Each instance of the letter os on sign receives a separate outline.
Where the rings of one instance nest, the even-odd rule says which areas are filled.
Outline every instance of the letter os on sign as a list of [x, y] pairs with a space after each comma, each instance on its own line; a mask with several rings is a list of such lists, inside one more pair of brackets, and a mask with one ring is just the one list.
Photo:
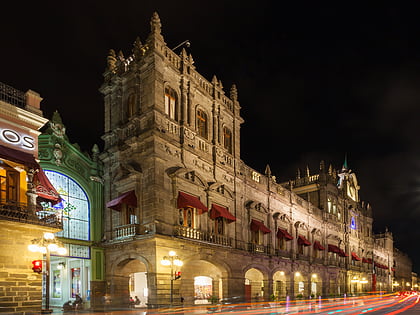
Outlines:
[[20, 145], [25, 148], [28, 149], [35, 149], [34, 138], [31, 137], [26, 135], [21, 135], [15, 131], [10, 129], [3, 129], [0, 134], [1, 134], [1, 139], [10, 144], [16, 145]]

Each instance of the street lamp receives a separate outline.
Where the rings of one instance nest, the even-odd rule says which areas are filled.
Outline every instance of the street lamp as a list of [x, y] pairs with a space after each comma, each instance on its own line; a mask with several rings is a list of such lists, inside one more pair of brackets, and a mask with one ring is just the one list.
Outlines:
[[45, 309], [41, 310], [42, 314], [48, 314], [53, 312], [49, 309], [50, 290], [49, 286], [50, 280], [50, 256], [51, 252], [55, 253], [59, 255], [67, 255], [67, 250], [60, 241], [56, 239], [53, 233], [45, 232], [44, 233], [43, 237], [32, 240], [32, 244], [28, 245], [28, 249], [33, 252], [39, 252], [46, 255], [46, 269], [44, 273], [45, 275], [45, 295], [46, 299], [45, 304]]
[[173, 301], [173, 281], [179, 279], [180, 277], [180, 272], [175, 274], [174, 271], [174, 265], [176, 269], [176, 266], [180, 267], [184, 264], [183, 263], [179, 258], [174, 251], [169, 251], [168, 256], [164, 256], [162, 260], [161, 259], [161, 264], [164, 266], [169, 266], [171, 267], [170, 278], [170, 304], [172, 307]]

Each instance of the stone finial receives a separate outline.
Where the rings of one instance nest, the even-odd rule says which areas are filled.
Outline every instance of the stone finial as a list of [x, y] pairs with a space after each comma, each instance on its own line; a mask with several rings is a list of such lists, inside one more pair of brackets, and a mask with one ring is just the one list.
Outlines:
[[133, 55], [134, 55], [136, 59], [138, 59], [144, 54], [144, 50], [142, 46], [143, 46], [139, 37], [137, 37], [133, 44], [133, 50], [132, 48]]
[[270, 177], [272, 173], [271, 174], [271, 170], [269, 164], [267, 164], [265, 170], [265, 175], [266, 175]]
[[125, 59], [123, 52], [120, 50], [118, 53], [118, 58], [120, 61], [124, 61]]
[[213, 75], [212, 82], [212, 84], [217, 85], [218, 84], [218, 80], [216, 76], [217, 75]]
[[181, 51], [181, 55], [183, 59], [187, 59], [188, 57], [188, 55], [186, 49], [183, 47]]
[[296, 172], [296, 179], [300, 179], [301, 177], [301, 172], [299, 167]]
[[107, 61], [107, 66], [109, 71], [114, 71], [116, 67], [116, 63], [117, 59], [116, 58], [116, 54], [114, 50], [112, 49], [110, 49], [108, 54]]
[[151, 27], [151, 31], [152, 33], [161, 34], [161, 21], [159, 16], [157, 12], [154, 12], [151, 19], [150, 23]]
[[329, 164], [328, 173], [329, 175], [333, 175], [333, 168], [331, 164]]
[[232, 84], [230, 91], [230, 98], [234, 101], [236, 101], [238, 98], [238, 93], [237, 88], [235, 84]]
[[189, 57], [189, 61], [192, 66], [194, 63], [193, 57], [192, 56], [190, 52]]
[[223, 85], [221, 80], [219, 80], [219, 86], [222, 90], [223, 89]]

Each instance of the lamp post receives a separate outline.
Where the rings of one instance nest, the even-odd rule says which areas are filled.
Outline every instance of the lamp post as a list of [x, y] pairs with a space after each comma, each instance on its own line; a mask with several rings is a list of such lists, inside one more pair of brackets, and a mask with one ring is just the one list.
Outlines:
[[171, 307], [173, 303], [173, 281], [178, 279], [181, 276], [175, 276], [174, 269], [174, 265], [176, 269], [176, 266], [180, 267], [184, 264], [183, 263], [179, 258], [174, 251], [169, 251], [168, 256], [164, 256], [162, 260], [161, 259], [161, 264], [164, 266], [170, 266], [171, 269], [170, 274], [170, 303]]
[[56, 253], [59, 255], [67, 255], [67, 250], [55, 237], [53, 233], [45, 232], [42, 238], [32, 240], [32, 244], [28, 245], [28, 249], [33, 252], [40, 252], [46, 256], [45, 270], [44, 275], [45, 273], [45, 299], [46, 297], [45, 305], [45, 309], [42, 309], [41, 313], [46, 314], [53, 313], [49, 306], [50, 294], [50, 286], [49, 288], [50, 280], [50, 256], [51, 252]]

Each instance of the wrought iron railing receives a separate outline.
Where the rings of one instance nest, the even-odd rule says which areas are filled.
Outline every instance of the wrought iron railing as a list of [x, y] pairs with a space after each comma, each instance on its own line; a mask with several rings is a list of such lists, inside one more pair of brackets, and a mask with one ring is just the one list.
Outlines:
[[0, 83], [0, 100], [12, 105], [24, 108], [26, 104], [26, 98], [25, 93], [5, 84], [1, 82]]
[[61, 229], [62, 227], [61, 213], [57, 212], [49, 212], [43, 211], [31, 212], [26, 204], [22, 203], [8, 203], [0, 202], [0, 219], [3, 220], [13, 221], [31, 224], [46, 226]]

